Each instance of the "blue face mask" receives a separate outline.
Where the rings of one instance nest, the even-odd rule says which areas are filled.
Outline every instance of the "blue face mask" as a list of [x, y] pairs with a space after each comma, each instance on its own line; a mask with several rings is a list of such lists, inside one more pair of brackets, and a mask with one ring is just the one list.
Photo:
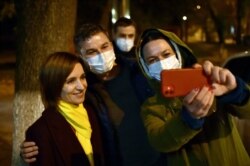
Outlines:
[[160, 74], [162, 70], [176, 69], [181, 68], [181, 67], [180, 63], [176, 57], [176, 55], [173, 55], [160, 61], [158, 61], [149, 65], [148, 66], [149, 73], [151, 77], [159, 81], [161, 80]]
[[94, 72], [92, 73], [101, 74], [110, 71], [112, 69], [115, 62], [115, 55], [113, 49], [112, 50], [104, 52], [92, 57], [88, 58], [85, 59], [85, 60], [88, 64], [90, 68], [90, 71]]
[[117, 38], [116, 40], [116, 44], [117, 46], [121, 51], [128, 52], [131, 50], [134, 45], [134, 40], [130, 39], [121, 38]]

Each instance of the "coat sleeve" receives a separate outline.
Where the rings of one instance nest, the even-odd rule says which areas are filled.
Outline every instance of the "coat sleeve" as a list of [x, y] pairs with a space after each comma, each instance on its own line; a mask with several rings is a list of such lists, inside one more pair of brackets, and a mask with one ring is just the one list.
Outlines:
[[218, 101], [223, 104], [225, 108], [223, 109], [231, 113], [241, 119], [250, 119], [250, 88], [248, 84], [247, 84], [239, 78], [236, 77], [237, 84], [237, 88], [233, 91], [231, 93], [221, 96], [223, 97], [218, 97]]
[[55, 162], [55, 157], [53, 151], [54, 144], [53, 146], [51, 142], [51, 137], [49, 133], [48, 129], [44, 123], [39, 123], [40, 121], [37, 124], [37, 122], [30, 127], [28, 129], [26, 132], [26, 141], [34, 141], [38, 147], [38, 151], [39, 153], [36, 157], [36, 162], [30, 164], [30, 165], [35, 166], [49, 166], [56, 165]]
[[245, 104], [240, 106], [236, 105], [230, 105], [226, 106], [225, 110], [229, 111], [231, 113], [241, 119], [250, 119], [250, 100], [248, 100]]
[[142, 106], [141, 114], [143, 119], [144, 125], [147, 131], [150, 144], [157, 150], [161, 152], [171, 152], [175, 151], [179, 149], [188, 142], [196, 135], [203, 129], [199, 129], [195, 130], [190, 128], [183, 120], [180, 111], [176, 111], [176, 113], [171, 113], [171, 109], [170, 111], [163, 103], [159, 105], [159, 101], [157, 101], [156, 96], [155, 96], [146, 100], [146, 101]]

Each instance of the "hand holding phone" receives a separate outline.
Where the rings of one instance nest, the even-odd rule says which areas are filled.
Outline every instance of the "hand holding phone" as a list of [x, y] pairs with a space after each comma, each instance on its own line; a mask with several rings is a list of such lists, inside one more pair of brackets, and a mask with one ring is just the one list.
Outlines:
[[178, 97], [187, 95], [191, 90], [196, 88], [200, 88], [204, 86], [208, 86], [211, 87], [211, 81], [209, 77], [205, 74], [202, 68], [189, 68], [187, 69], [179, 69], [163, 70], [161, 73], [161, 87], [162, 95], [165, 97]]

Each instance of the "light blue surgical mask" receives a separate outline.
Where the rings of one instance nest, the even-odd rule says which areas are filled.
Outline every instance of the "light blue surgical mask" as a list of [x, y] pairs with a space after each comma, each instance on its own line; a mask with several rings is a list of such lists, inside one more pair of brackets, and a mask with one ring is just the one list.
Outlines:
[[171, 55], [171, 56], [162, 60], [156, 62], [149, 65], [148, 66], [148, 70], [151, 77], [156, 79], [156, 80], [160, 81], [161, 79], [160, 75], [162, 70], [176, 69], [181, 68], [181, 67], [180, 63], [176, 57], [176, 55]]
[[117, 46], [121, 51], [128, 52], [131, 50], [134, 45], [134, 40], [132, 39], [118, 38], [116, 40], [116, 44]]
[[90, 68], [90, 71], [94, 72], [92, 73], [101, 74], [110, 71], [112, 69], [115, 62], [115, 55], [113, 49], [112, 50], [101, 53], [94, 56], [93, 57], [85, 58], [84, 59], [88, 64]]

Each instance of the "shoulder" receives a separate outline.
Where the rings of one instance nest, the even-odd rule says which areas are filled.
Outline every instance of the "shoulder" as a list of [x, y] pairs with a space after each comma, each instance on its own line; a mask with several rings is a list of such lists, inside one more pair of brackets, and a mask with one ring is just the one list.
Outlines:
[[49, 133], [49, 129], [47, 127], [46, 123], [43, 118], [40, 118], [30, 126], [26, 131], [25, 136], [25, 140], [28, 141], [33, 141], [40, 145], [40, 140], [44, 140], [44, 138], [48, 139], [49, 137], [48, 138]]
[[43, 127], [45, 125], [46, 119], [45, 121], [46, 117], [44, 115], [45, 110], [46, 111], [45, 109], [42, 113], [42, 114], [29, 128], [33, 129], [34, 127], [35, 129], [38, 128]]
[[47, 135], [49, 132], [48, 121], [49, 123], [50, 119], [54, 119], [55, 116], [58, 116], [56, 112], [57, 111], [49, 110], [44, 110], [41, 117], [40, 117], [27, 129], [26, 134], [27, 137], [31, 136], [32, 137], [36, 136], [39, 137], [45, 135]]

